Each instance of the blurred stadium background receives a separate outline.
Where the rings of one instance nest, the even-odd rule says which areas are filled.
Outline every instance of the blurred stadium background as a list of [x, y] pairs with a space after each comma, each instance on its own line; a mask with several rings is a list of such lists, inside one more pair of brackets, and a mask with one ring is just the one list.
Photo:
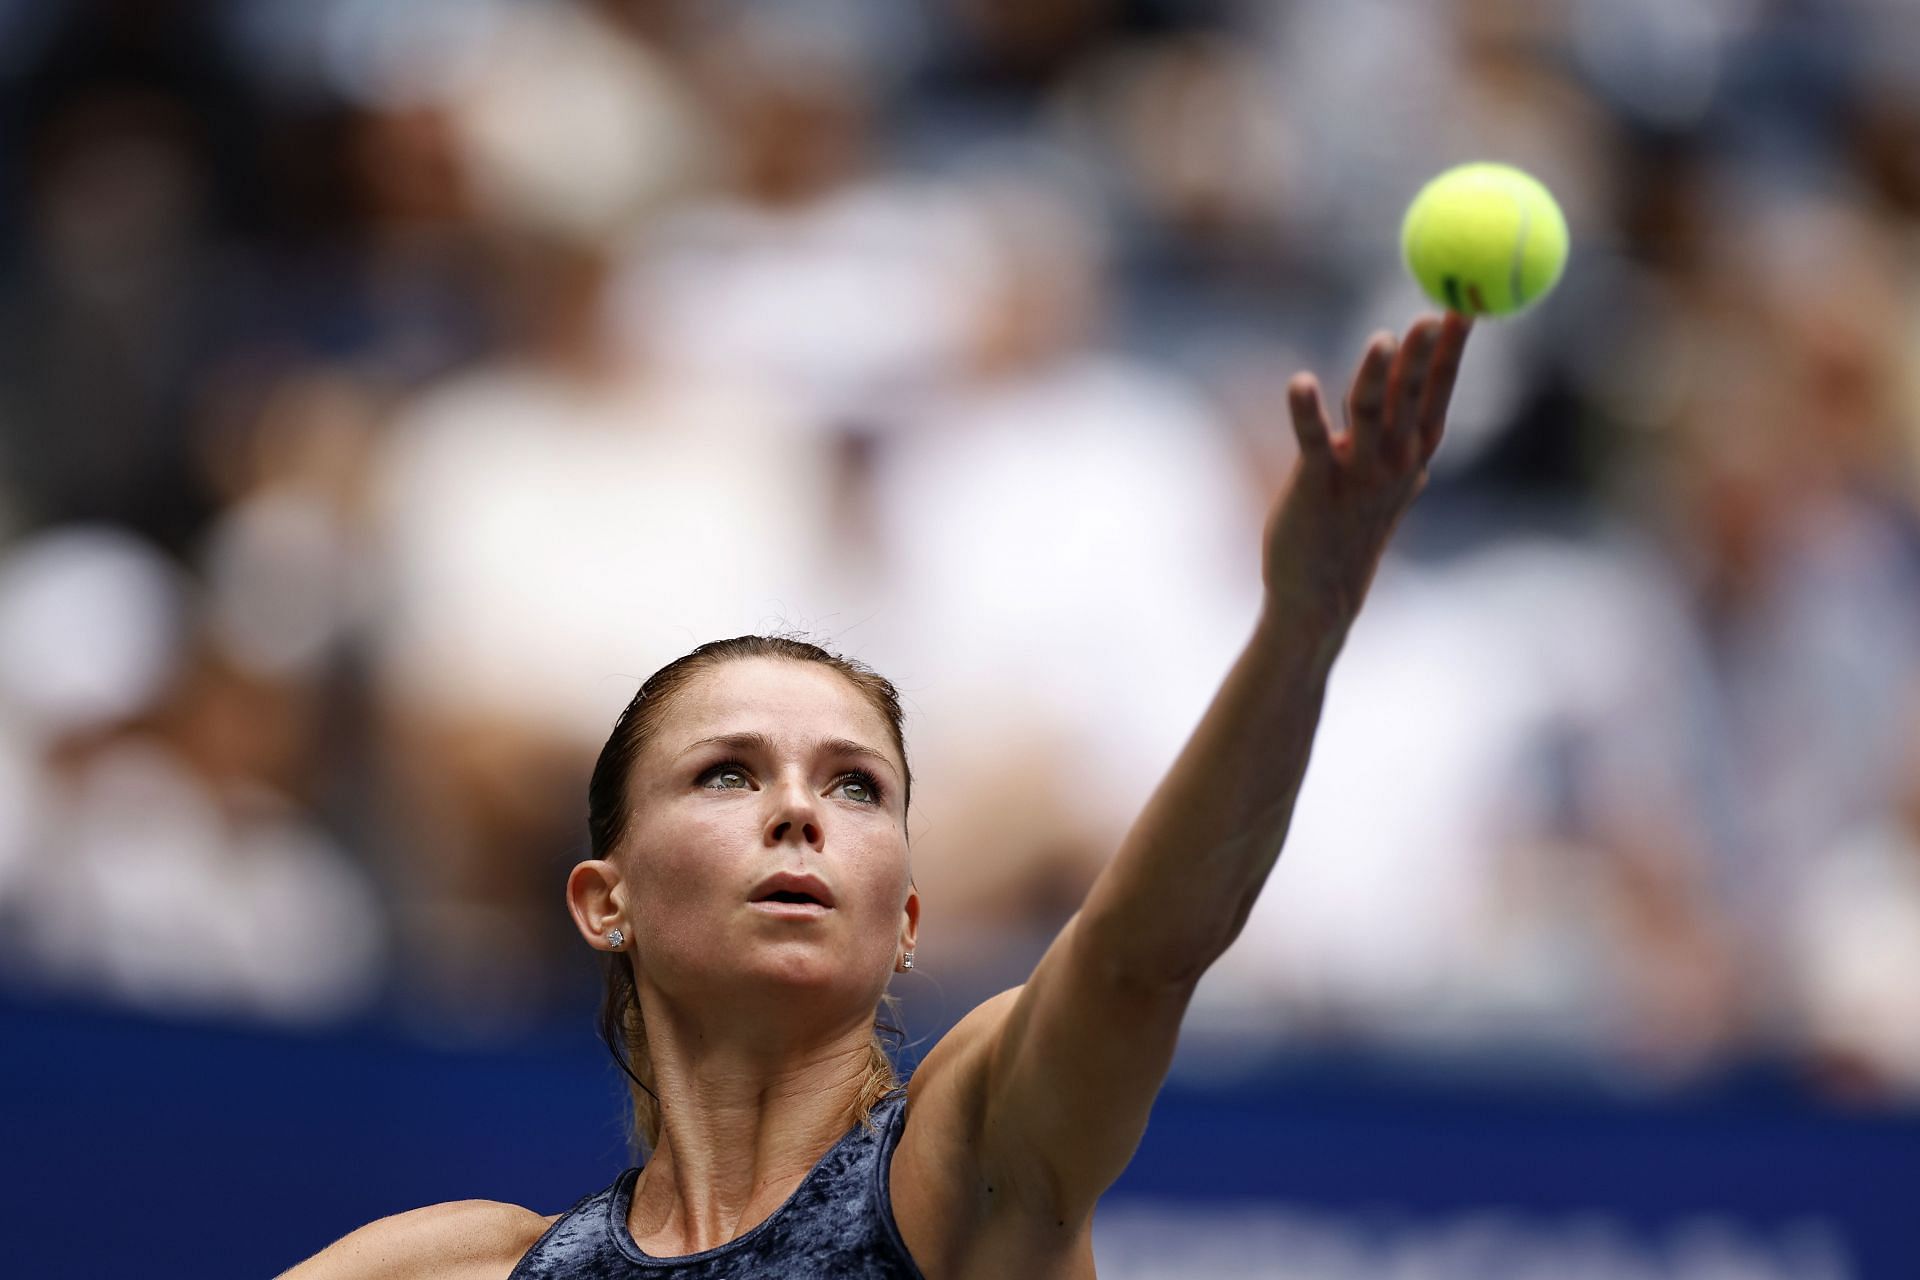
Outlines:
[[913, 1058], [968, 1006], [1024, 977], [1175, 755], [1253, 624], [1260, 520], [1292, 458], [1281, 387], [1301, 367], [1342, 389], [1367, 334], [1427, 309], [1398, 263], [1398, 217], [1423, 180], [1456, 161], [1499, 158], [1540, 175], [1567, 209], [1576, 251], [1558, 293], [1516, 323], [1479, 325], [1442, 450], [1339, 662], [1284, 859], [1235, 950], [1206, 978], [1153, 1130], [1095, 1227], [1104, 1276], [1830, 1280], [1920, 1276], [1920, 19], [1910, 0], [871, 0], [729, 4], [666, 0], [0, 0], [0, 1072], [9, 1276], [269, 1276], [369, 1219], [443, 1199], [508, 1199], [553, 1214], [622, 1169], [620, 1080], [592, 1031], [599, 969], [562, 906], [563, 875], [585, 852], [585, 777], [614, 718], [645, 674], [708, 638], [794, 630], [887, 674], [906, 694], [924, 944], [903, 995]]

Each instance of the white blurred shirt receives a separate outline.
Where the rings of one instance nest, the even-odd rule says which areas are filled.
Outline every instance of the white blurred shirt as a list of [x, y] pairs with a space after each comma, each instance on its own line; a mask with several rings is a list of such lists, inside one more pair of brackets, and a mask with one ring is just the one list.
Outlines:
[[1379, 1036], [1441, 1046], [1497, 1030], [1542, 1036], [1580, 1035], [1606, 979], [1582, 951], [1590, 940], [1577, 865], [1562, 868], [1538, 898], [1516, 904], [1502, 856], [1513, 840], [1552, 834], [1552, 776], [1532, 754], [1561, 726], [1578, 726], [1588, 749], [1579, 763], [1587, 799], [1601, 807], [1638, 806], [1696, 827], [1699, 699], [1709, 673], [1680, 598], [1650, 557], [1607, 547], [1518, 537], [1438, 567], [1421, 567], [1390, 551], [1335, 666], [1284, 851], [1238, 940], [1204, 979], [1189, 1023], [1197, 1030], [1252, 1037], [1323, 1018]]
[[662, 366], [718, 377], [753, 376], [820, 407], [818, 422], [935, 377], [963, 341], [976, 301], [977, 264], [957, 249], [967, 243], [961, 208], [932, 189], [917, 190], [897, 182], [852, 187], [793, 210], [770, 211], [737, 201], [713, 202], [686, 210], [635, 241], [621, 272], [614, 306], [623, 329], [637, 349]]
[[598, 744], [641, 680], [664, 663], [709, 640], [785, 627], [805, 617], [832, 498], [826, 453], [771, 402], [734, 387], [697, 387], [659, 382], [590, 391], [529, 370], [497, 369], [469, 375], [430, 395], [400, 418], [379, 462], [377, 506], [386, 585], [376, 636], [381, 680], [402, 702], [506, 716]]
[[106, 994], [129, 1005], [164, 1013], [242, 1013], [289, 1026], [316, 1026], [365, 1013], [379, 996], [393, 950], [376, 884], [350, 857], [281, 797], [263, 787], [221, 799], [163, 743], [135, 734], [108, 745], [67, 777], [43, 770], [36, 793], [32, 838], [37, 856], [16, 887], [21, 941], [37, 977]]
[[884, 668], [912, 691], [921, 714], [915, 741], [964, 737], [984, 752], [1013, 725], [1037, 720], [1065, 731], [1081, 753], [1063, 764], [1062, 785], [1080, 788], [1124, 830], [1176, 755], [1254, 627], [1261, 597], [1259, 538], [1266, 508], [1220, 420], [1181, 383], [1115, 357], [1087, 355], [1036, 377], [957, 393], [933, 404], [885, 439], [876, 469], [878, 548], [895, 594], [872, 619], [873, 652]]
[[1913, 833], [1888, 817], [1861, 824], [1800, 867], [1785, 933], [1801, 1027], [1814, 1044], [1859, 1054], [1903, 1088], [1920, 1091], [1920, 852]]

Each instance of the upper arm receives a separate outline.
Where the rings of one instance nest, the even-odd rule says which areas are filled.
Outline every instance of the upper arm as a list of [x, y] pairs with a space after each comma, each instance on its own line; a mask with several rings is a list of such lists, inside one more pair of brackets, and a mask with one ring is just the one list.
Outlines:
[[1171, 1065], [1179, 1028], [1197, 981], [1149, 984], [1122, 975], [1100, 956], [1077, 913], [1062, 930], [1024, 984], [984, 1001], [947, 1035], [921, 1066], [934, 1072], [929, 1084], [956, 1107], [986, 1184], [997, 1179], [1007, 1187], [998, 1204], [1013, 1200], [1039, 1215], [1069, 1223], [1089, 1217], [1100, 1194], [1125, 1170], [1144, 1132], [1151, 1107]]
[[362, 1226], [281, 1275], [277, 1280], [420, 1280], [425, 1277], [493, 1277], [502, 1280], [551, 1221], [520, 1206], [489, 1200], [464, 1200], [428, 1206], [396, 1214]]

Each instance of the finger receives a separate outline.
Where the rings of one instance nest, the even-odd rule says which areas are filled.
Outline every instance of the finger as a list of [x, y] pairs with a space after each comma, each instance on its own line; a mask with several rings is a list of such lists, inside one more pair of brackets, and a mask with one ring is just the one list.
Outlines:
[[1288, 402], [1294, 430], [1303, 458], [1330, 454], [1330, 428], [1316, 379], [1310, 372], [1295, 375], [1288, 385]]
[[1348, 456], [1359, 456], [1361, 450], [1377, 450], [1380, 446], [1386, 397], [1387, 376], [1396, 350], [1394, 335], [1382, 330], [1372, 337], [1358, 368], [1348, 396], [1347, 410], [1348, 422], [1354, 452]]
[[1428, 317], [1416, 322], [1409, 330], [1389, 373], [1383, 445], [1391, 462], [1396, 466], [1406, 466], [1413, 447], [1419, 440], [1421, 402], [1430, 374], [1431, 357], [1441, 325], [1439, 317]]
[[1460, 313], [1449, 311], [1444, 318], [1435, 343], [1425, 395], [1419, 414], [1420, 457], [1423, 464], [1431, 458], [1439, 445], [1450, 400], [1463, 358], [1465, 346], [1474, 324], [1470, 318]]

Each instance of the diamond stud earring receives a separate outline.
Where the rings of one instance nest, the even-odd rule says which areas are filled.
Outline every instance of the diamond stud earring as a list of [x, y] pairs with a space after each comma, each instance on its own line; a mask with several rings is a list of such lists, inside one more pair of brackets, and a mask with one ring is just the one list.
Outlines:
[[624, 935], [622, 931], [616, 928], [608, 932], [606, 936], [610, 948], [615, 949], [619, 949], [624, 941]]

